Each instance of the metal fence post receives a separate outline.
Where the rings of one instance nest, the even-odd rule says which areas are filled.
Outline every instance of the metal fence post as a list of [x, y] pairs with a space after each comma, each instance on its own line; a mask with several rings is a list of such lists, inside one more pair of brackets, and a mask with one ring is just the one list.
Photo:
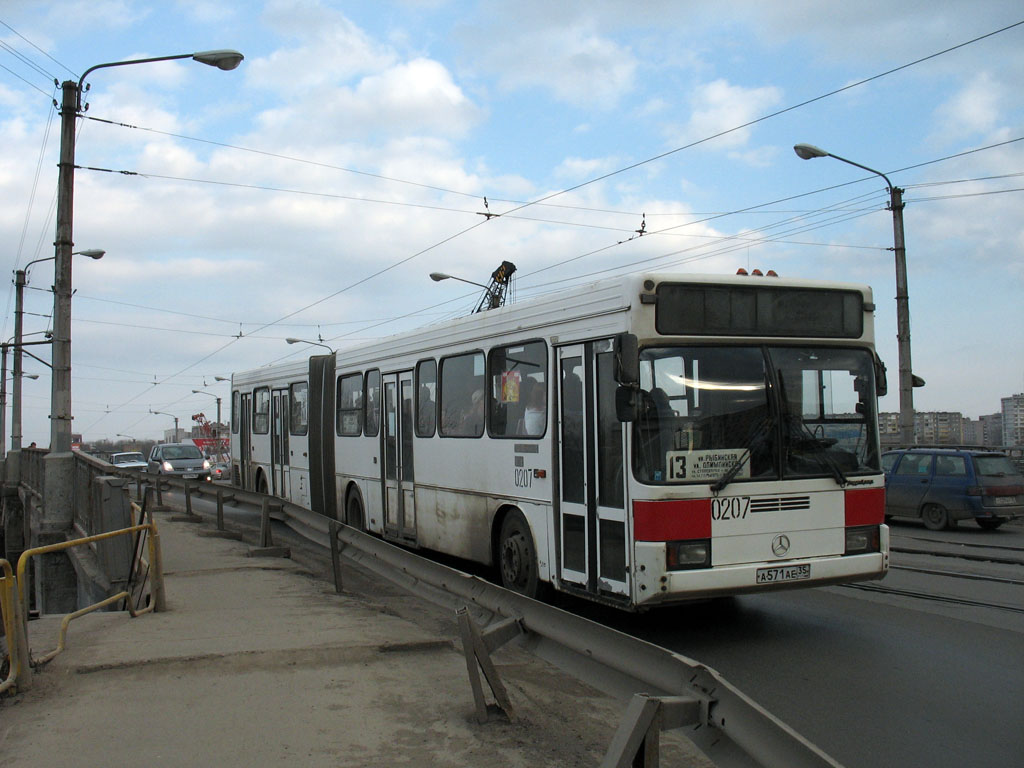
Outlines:
[[[14, 597], [11, 601], [15, 636], [10, 639], [15, 647], [12, 655], [11, 664], [17, 663], [16, 685], [19, 691], [29, 690], [32, 684], [32, 673], [30, 657], [30, 651], [27, 633], [27, 617], [22, 602], [15, 591]], [[16, 660], [12, 656], [16, 653]]]
[[216, 492], [216, 527], [218, 531], [225, 531], [224, 516], [224, 504], [223, 491], [218, 488]]
[[339, 522], [333, 519], [329, 521], [329, 535], [332, 566], [336, 593], [341, 594], [343, 590], [342, 578], [340, 562], [340, 546], [338, 538], [339, 528]]
[[260, 546], [262, 548], [269, 548], [273, 546], [270, 516], [270, 501], [268, 496], [263, 496], [261, 504]]
[[167, 610], [165, 587], [163, 576], [162, 553], [158, 530], [151, 515], [149, 515], [150, 530], [148, 540], [150, 559], [151, 596], [155, 612], [163, 612]]

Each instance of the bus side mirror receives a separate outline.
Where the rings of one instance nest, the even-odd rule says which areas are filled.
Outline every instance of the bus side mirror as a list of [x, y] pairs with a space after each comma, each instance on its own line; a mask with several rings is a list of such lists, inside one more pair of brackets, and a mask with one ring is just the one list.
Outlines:
[[638, 340], [634, 334], [622, 333], [615, 338], [615, 353], [617, 365], [616, 374], [616, 381], [622, 385], [635, 386], [639, 384], [640, 378], [639, 363]]
[[887, 385], [886, 366], [876, 355], [875, 362], [876, 394], [880, 397], [886, 395], [887, 391]]
[[621, 422], [632, 422], [638, 419], [640, 412], [641, 397], [640, 396], [641, 390], [637, 387], [627, 386], [623, 385], [616, 388], [615, 395], [615, 406], [617, 419]]

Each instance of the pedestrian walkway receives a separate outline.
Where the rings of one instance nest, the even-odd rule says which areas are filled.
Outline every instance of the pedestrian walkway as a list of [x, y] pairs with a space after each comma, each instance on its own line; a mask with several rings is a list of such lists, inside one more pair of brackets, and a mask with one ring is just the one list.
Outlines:
[[[367, 576], [346, 570], [345, 594], [292, 560], [248, 557], [246, 543], [198, 536], [198, 525], [172, 521], [166, 513], [156, 515], [163, 548], [169, 611], [132, 619], [125, 613], [93, 613], [71, 623], [65, 652], [33, 676], [33, 689], [0, 703], [0, 766], [20, 766], [266, 766], [594, 766], [600, 763], [625, 707], [512, 645], [494, 655], [518, 717], [511, 722], [500, 716], [479, 725], [454, 617], [387, 586], [375, 585]], [[56, 647], [60, 617], [47, 617], [30, 624], [30, 642], [37, 657]], [[680, 747], [663, 742], [663, 765], [701, 765], [702, 758], [678, 758]]]

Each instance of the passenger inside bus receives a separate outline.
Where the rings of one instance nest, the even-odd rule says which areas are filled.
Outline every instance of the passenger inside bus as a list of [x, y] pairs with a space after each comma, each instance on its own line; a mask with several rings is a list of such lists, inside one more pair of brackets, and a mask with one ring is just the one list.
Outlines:
[[478, 435], [482, 433], [484, 424], [484, 393], [482, 387], [478, 387], [472, 392], [470, 410], [463, 417], [460, 432], [463, 435]]
[[523, 413], [523, 425], [522, 434], [529, 436], [538, 436], [544, 433], [545, 425], [545, 389], [543, 384], [528, 378], [523, 382], [526, 395], [524, 399], [525, 407]]

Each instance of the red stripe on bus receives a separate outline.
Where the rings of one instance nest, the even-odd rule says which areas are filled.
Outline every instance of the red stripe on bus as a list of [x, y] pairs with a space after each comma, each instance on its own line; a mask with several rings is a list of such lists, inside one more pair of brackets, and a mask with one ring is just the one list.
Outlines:
[[699, 500], [633, 501], [634, 537], [636, 541], [668, 541], [694, 539], [705, 539], [711, 537], [711, 499], [700, 499]]
[[883, 523], [885, 506], [885, 487], [850, 490], [845, 490], [845, 526], [876, 525]]

